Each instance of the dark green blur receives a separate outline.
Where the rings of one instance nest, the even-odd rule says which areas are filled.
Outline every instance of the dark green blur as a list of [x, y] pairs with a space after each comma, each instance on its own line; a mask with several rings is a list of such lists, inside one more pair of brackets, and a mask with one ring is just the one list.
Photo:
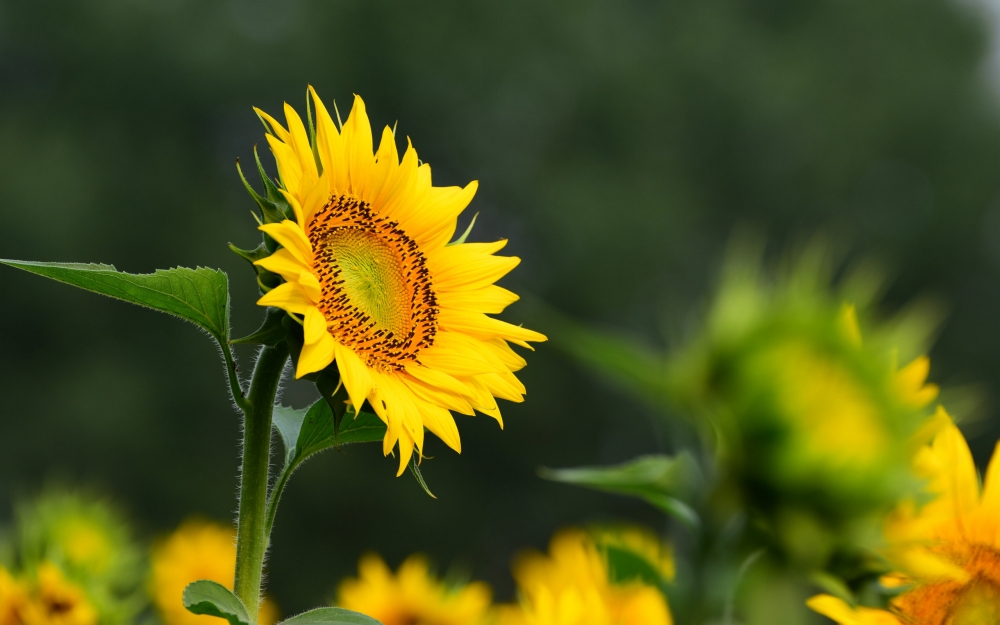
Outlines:
[[[346, 110], [354, 92], [363, 95], [375, 126], [398, 122], [442, 185], [480, 180], [480, 193], [459, 225], [481, 212], [471, 240], [511, 239], [507, 250], [524, 261], [502, 284], [584, 322], [631, 333], [657, 347], [681, 344], [711, 292], [727, 241], [736, 229], [754, 230], [780, 251], [824, 231], [848, 259], [875, 258], [891, 271], [890, 306], [927, 295], [947, 304], [949, 315], [932, 353], [932, 380], [948, 385], [978, 384], [988, 398], [1000, 383], [1000, 105], [988, 78], [988, 22], [965, 3], [931, 1], [671, 0], [469, 3], [389, 3], [356, 1], [0, 0], [0, 258], [106, 262], [133, 273], [179, 265], [221, 267], [231, 275], [234, 334], [252, 332], [261, 317], [252, 272], [225, 245], [254, 246], [253, 205], [235, 173], [235, 158], [248, 161], [264, 133], [250, 106], [278, 113], [284, 100], [302, 109], [307, 82]], [[543, 547], [554, 530], [567, 525], [618, 519], [661, 524], [659, 513], [640, 502], [539, 480], [536, 467], [611, 463], [692, 443], [694, 439], [544, 343], [521, 374], [529, 392], [524, 405], [503, 404], [505, 431], [488, 417], [459, 418], [463, 455], [432, 441], [422, 472], [438, 499], [433, 501], [374, 446], [329, 452], [297, 473], [286, 492], [275, 528], [268, 589], [287, 615], [318, 604], [368, 549], [381, 552], [393, 566], [414, 550], [492, 583], [503, 600], [513, 591], [508, 562], [520, 547]], [[147, 536], [166, 532], [191, 513], [230, 519], [235, 509], [238, 421], [228, 399], [223, 368], [210, 340], [180, 321], [3, 268], [0, 355], [0, 518], [9, 518], [12, 498], [33, 493], [50, 480], [92, 485], [116, 496]], [[981, 461], [1000, 432], [987, 401], [965, 428]], [[315, 393], [306, 383], [290, 385], [285, 402], [304, 408]], [[515, 304], [503, 319], [532, 323], [534, 303]], [[254, 352], [240, 352], [245, 372]]]

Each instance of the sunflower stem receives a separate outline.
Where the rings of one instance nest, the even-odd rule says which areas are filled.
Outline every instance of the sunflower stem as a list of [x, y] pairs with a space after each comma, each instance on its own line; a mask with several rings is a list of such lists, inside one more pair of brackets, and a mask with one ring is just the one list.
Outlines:
[[241, 476], [237, 528], [237, 548], [234, 590], [246, 608], [252, 624], [256, 623], [260, 600], [263, 562], [269, 541], [266, 524], [267, 491], [269, 476], [272, 416], [276, 394], [288, 355], [287, 345], [283, 342], [276, 346], [263, 348], [255, 366], [244, 412]]

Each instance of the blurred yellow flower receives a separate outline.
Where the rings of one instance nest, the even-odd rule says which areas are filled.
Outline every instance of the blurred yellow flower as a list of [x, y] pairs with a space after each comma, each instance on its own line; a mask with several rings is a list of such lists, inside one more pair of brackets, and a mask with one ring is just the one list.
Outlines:
[[[810, 600], [810, 607], [844, 625], [980, 625], [1000, 623], [1000, 454], [995, 451], [981, 486], [968, 444], [949, 418], [933, 441], [919, 450], [914, 461], [916, 472], [927, 481], [926, 491], [935, 498], [922, 506], [908, 500], [891, 515], [886, 525], [887, 555], [900, 572], [893, 576], [892, 585], [904, 584], [907, 589], [891, 601], [890, 610], [851, 607], [839, 599], [823, 594]], [[948, 418], [942, 409], [938, 411], [939, 420]]]
[[465, 585], [450, 587], [435, 578], [430, 572], [426, 559], [418, 555], [410, 556], [400, 567], [395, 576], [380, 557], [370, 554], [363, 557], [359, 564], [359, 578], [344, 580], [339, 586], [337, 604], [341, 607], [366, 614], [386, 625], [479, 625], [487, 614], [491, 603], [491, 589], [483, 582], [473, 582]]
[[518, 258], [493, 256], [507, 243], [451, 243], [459, 215], [474, 197], [477, 182], [461, 187], [432, 187], [430, 165], [420, 162], [411, 144], [399, 159], [393, 131], [385, 127], [377, 153], [364, 103], [357, 95], [347, 121], [338, 129], [321, 100], [310, 87], [316, 115], [315, 145], [297, 113], [287, 103], [284, 108], [288, 129], [262, 111], [257, 111], [274, 132], [266, 137], [277, 162], [283, 193], [295, 216], [259, 227], [283, 248], [254, 263], [286, 280], [258, 301], [301, 316], [305, 341], [297, 362], [296, 377], [320, 371], [335, 361], [351, 402], [358, 411], [366, 400], [388, 427], [382, 446], [387, 456], [398, 442], [401, 475], [416, 447], [422, 453], [425, 427], [456, 451], [461, 449], [458, 431], [450, 411], [471, 415], [478, 411], [502, 421], [495, 397], [521, 402], [526, 389], [513, 373], [526, 364], [508, 345], [508, 341], [528, 348], [528, 341], [546, 341], [542, 334], [489, 317], [519, 298], [494, 283], [520, 263]]
[[138, 587], [140, 578], [141, 558], [132, 538], [130, 529], [120, 513], [103, 498], [84, 492], [51, 489], [29, 502], [22, 503], [18, 508], [18, 524], [22, 545], [25, 568], [30, 569], [45, 560], [56, 564], [71, 577], [90, 583], [100, 581], [117, 594]]
[[62, 572], [51, 563], [45, 562], [38, 566], [36, 584], [28, 601], [24, 603], [20, 621], [24, 625], [96, 625], [98, 621], [97, 612], [80, 587], [66, 579]]
[[16, 579], [4, 568], [0, 566], [0, 625], [22, 625], [22, 615], [28, 598], [27, 591], [23, 583]]
[[[234, 584], [236, 551], [234, 529], [220, 524], [198, 520], [187, 520], [173, 534], [153, 548], [151, 590], [153, 601], [167, 625], [219, 625], [215, 617], [192, 614], [185, 609], [182, 602], [183, 592], [187, 585], [197, 580], [212, 580], [232, 590]], [[277, 619], [277, 610], [273, 603], [266, 599], [261, 604], [258, 620], [258, 625], [273, 625]]]
[[499, 625], [671, 625], [672, 619], [664, 596], [658, 589], [638, 581], [616, 584], [611, 582], [607, 562], [590, 535], [578, 530], [567, 530], [555, 536], [551, 542], [548, 556], [538, 553], [525, 554], [514, 566], [514, 575], [518, 585], [520, 605], [501, 607], [498, 614]]

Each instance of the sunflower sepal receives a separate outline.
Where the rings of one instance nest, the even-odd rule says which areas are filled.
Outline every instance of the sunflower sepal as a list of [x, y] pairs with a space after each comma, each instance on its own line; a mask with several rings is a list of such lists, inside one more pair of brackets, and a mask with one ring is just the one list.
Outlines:
[[419, 458], [420, 454], [414, 454], [412, 457], [409, 465], [410, 471], [425, 493], [433, 499], [438, 499], [429, 488], [423, 476], [419, 466]]
[[[267, 239], [271, 238], [264, 235], [265, 241], [252, 250], [242, 249], [231, 243], [228, 244], [229, 249], [234, 253], [248, 262], [255, 272], [257, 282], [259, 290], [262, 294], [267, 292], [281, 284], [281, 277], [273, 273], [254, 263], [259, 260], [269, 257], [274, 251], [267, 246]], [[278, 245], [271, 240], [275, 247]]]
[[334, 437], [338, 435], [347, 407], [348, 395], [346, 387], [342, 382], [337, 364], [333, 363], [316, 373], [315, 384], [322, 397], [327, 403], [331, 411], [334, 428]]
[[265, 171], [255, 146], [254, 153], [256, 166], [265, 189], [265, 195], [261, 196], [246, 179], [242, 171], [240, 162], [237, 158], [237, 169], [240, 177], [247, 191], [258, 206], [264, 223], [279, 223], [286, 219], [295, 219], [294, 211], [275, 183], [269, 177]]
[[240, 338], [230, 340], [230, 344], [255, 345], [262, 345], [273, 346], [285, 340], [288, 334], [288, 330], [283, 323], [288, 314], [283, 310], [275, 308], [268, 308], [265, 318], [260, 327], [251, 334]]
[[227, 620], [232, 625], [250, 625], [250, 619], [243, 603], [233, 592], [216, 582], [208, 580], [201, 580], [189, 584], [185, 589], [183, 595], [183, 603], [186, 609], [193, 614], [213, 616]]

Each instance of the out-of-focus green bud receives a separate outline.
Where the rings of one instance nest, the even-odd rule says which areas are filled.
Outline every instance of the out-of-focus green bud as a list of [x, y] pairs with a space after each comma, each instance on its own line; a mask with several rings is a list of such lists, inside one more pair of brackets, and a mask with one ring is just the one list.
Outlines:
[[[783, 554], [802, 564], [821, 566], [836, 548], [877, 539], [876, 516], [918, 485], [909, 468], [914, 438], [927, 421], [937, 388], [923, 385], [930, 365], [923, 353], [930, 327], [926, 316], [913, 311], [894, 320], [875, 323], [869, 313], [874, 281], [861, 273], [846, 279], [840, 289], [831, 288], [831, 272], [823, 252], [811, 251], [779, 277], [765, 277], [756, 258], [739, 256], [731, 261], [701, 337], [675, 357], [670, 365], [672, 389], [693, 416], [708, 422], [715, 438], [722, 477], [717, 504], [746, 509]], [[912, 364], [899, 370], [898, 359]]]
[[141, 584], [145, 574], [145, 563], [140, 551], [133, 541], [131, 530], [118, 511], [102, 499], [81, 493], [62, 490], [50, 490], [37, 498], [18, 505], [15, 541], [21, 567], [25, 572], [37, 571], [41, 566], [58, 567], [68, 579], [82, 587], [92, 601], [102, 623], [128, 623], [143, 606]]

